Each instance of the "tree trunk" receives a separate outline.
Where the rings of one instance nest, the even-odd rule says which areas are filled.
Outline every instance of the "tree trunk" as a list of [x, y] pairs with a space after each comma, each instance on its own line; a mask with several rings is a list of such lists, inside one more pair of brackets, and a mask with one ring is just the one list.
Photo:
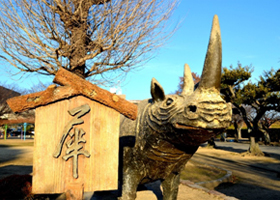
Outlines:
[[70, 59], [69, 57], [70, 63], [70, 71], [74, 73], [82, 78], [85, 78], [85, 70], [86, 66], [85, 64], [85, 60], [81, 61], [85, 56], [87, 53], [86, 46], [87, 48], [88, 43], [86, 39], [86, 34], [84, 34], [84, 30], [87, 30], [87, 26], [85, 23], [77, 27], [74, 28], [70, 31], [72, 32], [71, 41], [73, 45], [74, 48], [72, 49]]
[[238, 140], [242, 138], [241, 132], [242, 128], [242, 126], [240, 126], [240, 128], [239, 126], [237, 130], [238, 134], [237, 133]]
[[264, 156], [264, 154], [261, 150], [258, 143], [255, 142], [255, 137], [251, 136], [250, 137], [250, 146], [248, 152], [250, 155], [259, 156]]
[[240, 140], [242, 138], [241, 133], [242, 127], [244, 122], [242, 121], [240, 122], [234, 122], [235, 132], [235, 136], [234, 134], [235, 138], [235, 142], [239, 142], [239, 138]]
[[[248, 154], [256, 156], [264, 156], [264, 154], [259, 147], [259, 145], [260, 144], [256, 143], [254, 135], [256, 135], [253, 133], [257, 133], [258, 129], [258, 122], [260, 118], [256, 119], [258, 118], [256, 117], [253, 123], [253, 128], [247, 116], [247, 113], [244, 107], [240, 106], [236, 104], [235, 103], [236, 109], [237, 107], [242, 114], [242, 117], [247, 127], [249, 136], [250, 136], [250, 146], [247, 152]], [[259, 116], [263, 116], [259, 113], [258, 114]]]
[[265, 130], [263, 131], [265, 144], [270, 144], [271, 140], [270, 141], [270, 136], [268, 132], [268, 131]]
[[253, 123], [253, 129], [250, 130], [250, 133], [248, 129], [248, 132], [250, 136], [250, 146], [248, 151], [250, 155], [257, 156], [264, 156], [264, 154], [261, 150], [258, 143], [256, 143], [256, 135], [258, 138], [259, 132], [260, 132], [258, 124], [258, 120], [256, 120], [256, 117]]
[[264, 143], [267, 144], [265, 145], [270, 144], [271, 140], [270, 141], [270, 136], [268, 132], [269, 128], [269, 126], [266, 126], [262, 124], [259, 125], [259, 130], [263, 133], [264, 139]]

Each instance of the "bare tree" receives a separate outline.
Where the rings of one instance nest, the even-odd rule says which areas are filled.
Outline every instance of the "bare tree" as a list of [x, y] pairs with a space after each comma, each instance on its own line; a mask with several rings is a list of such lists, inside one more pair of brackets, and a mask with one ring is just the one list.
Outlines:
[[[184, 77], [179, 77], [180, 83], [179, 81], [178, 88], [174, 93], [177, 94], [181, 94], [182, 92], [182, 91], [184, 84]], [[201, 78], [197, 73], [193, 72], [191, 72], [193, 78], [194, 84], [200, 83], [198, 82], [202, 79]]]
[[32, 85], [31, 85], [29, 89], [23, 91], [22, 94], [22, 95], [29, 94], [33, 93], [40, 92], [47, 89], [48, 87], [49, 86], [53, 84], [52, 82], [46, 82], [44, 83], [39, 80], [38, 82]]
[[35, 72], [48, 75], [55, 75], [58, 69], [62, 67], [84, 78], [92, 77], [96, 83], [100, 78], [110, 80], [124, 74], [150, 58], [146, 53], [151, 51], [162, 45], [165, 40], [170, 36], [174, 29], [170, 30], [167, 25], [166, 20], [171, 16], [172, 12], [177, 4], [177, 0], [66, 0], [5, 0], [0, 2], [0, 48], [4, 53], [0, 57], [23, 72]]

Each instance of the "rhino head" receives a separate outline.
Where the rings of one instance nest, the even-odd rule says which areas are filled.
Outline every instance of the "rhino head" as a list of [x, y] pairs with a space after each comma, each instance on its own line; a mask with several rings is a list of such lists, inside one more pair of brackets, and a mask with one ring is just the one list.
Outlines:
[[221, 62], [222, 54], [220, 28], [217, 16], [214, 16], [210, 39], [200, 83], [198, 87], [194, 90], [194, 83], [189, 66], [186, 63], [184, 74], [184, 86], [181, 95], [165, 95], [163, 88], [153, 77], [151, 87], [152, 103], [146, 109], [146, 118], [149, 128], [160, 134], [162, 138], [176, 144], [181, 144], [193, 146], [199, 145], [210, 139], [212, 137], [222, 132], [229, 126], [231, 119], [231, 104], [225, 102], [220, 95], [221, 69]]

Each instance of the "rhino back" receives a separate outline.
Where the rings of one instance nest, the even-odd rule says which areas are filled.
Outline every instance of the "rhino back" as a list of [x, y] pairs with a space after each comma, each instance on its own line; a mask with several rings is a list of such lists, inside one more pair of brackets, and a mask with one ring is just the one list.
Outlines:
[[141, 126], [141, 118], [143, 115], [143, 111], [144, 113], [145, 107], [149, 104], [150, 104], [151, 99], [147, 99], [145, 100], [138, 102], [140, 103], [135, 103], [138, 107], [138, 113], [136, 121], [135, 119], [134, 121], [127, 118], [122, 115], [121, 114], [120, 121], [120, 137], [127, 136], [136, 136], [136, 125]]

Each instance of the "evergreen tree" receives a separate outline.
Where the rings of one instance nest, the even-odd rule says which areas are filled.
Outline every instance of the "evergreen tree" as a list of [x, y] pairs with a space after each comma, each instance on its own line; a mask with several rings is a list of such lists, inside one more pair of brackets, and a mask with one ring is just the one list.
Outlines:
[[[253, 155], [264, 155], [260, 149], [257, 142], [256, 143], [256, 138], [259, 138], [261, 133], [261, 119], [263, 119], [266, 113], [273, 111], [279, 111], [280, 106], [279, 105], [280, 100], [279, 89], [280, 87], [276, 87], [278, 83], [276, 84], [279, 74], [272, 69], [269, 71], [263, 73], [263, 74], [256, 83], [251, 82], [245, 83], [251, 76], [252, 71], [252, 67], [247, 66], [243, 68], [239, 62], [238, 65], [235, 69], [231, 65], [230, 68], [223, 68], [222, 81], [222, 87], [221, 92], [225, 100], [232, 103], [239, 112], [243, 119], [248, 129], [248, 132], [250, 136], [250, 146], [248, 152]], [[251, 109], [247, 109], [249, 105]]]

